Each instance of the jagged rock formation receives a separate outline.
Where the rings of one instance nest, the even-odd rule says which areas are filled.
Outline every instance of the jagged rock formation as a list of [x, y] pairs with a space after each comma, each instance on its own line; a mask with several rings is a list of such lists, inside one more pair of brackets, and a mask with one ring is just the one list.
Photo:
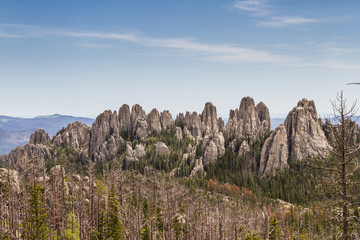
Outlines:
[[162, 131], [164, 131], [168, 129], [169, 129], [174, 126], [174, 121], [172, 117], [172, 116], [169, 111], [166, 110], [162, 112], [160, 118], [161, 125], [162, 129]]
[[126, 104], [125, 104], [121, 106], [118, 113], [119, 124], [119, 128], [120, 132], [122, 135], [124, 134], [128, 135], [131, 131], [131, 125], [130, 110], [129, 106]]
[[206, 148], [205, 147], [204, 160], [204, 165], [208, 165], [211, 162], [217, 161], [216, 160], [219, 154], [218, 153], [218, 149], [216, 145], [213, 141], [210, 141]]
[[60, 146], [64, 147], [68, 146], [72, 147], [77, 151], [81, 153], [84, 157], [88, 157], [89, 155], [89, 150], [90, 138], [91, 128], [87, 125], [80, 122], [70, 123], [65, 129], [60, 130], [55, 137], [53, 143], [56, 146]]
[[228, 122], [225, 128], [225, 133], [229, 136], [233, 136], [237, 138], [247, 137], [254, 141], [260, 137], [270, 132], [271, 126], [270, 120], [269, 111], [265, 104], [261, 102], [255, 106], [254, 98], [248, 97], [244, 97], [241, 101], [239, 109], [233, 110], [230, 111], [229, 118]]
[[126, 146], [126, 155], [125, 159], [127, 162], [134, 161], [141, 161], [145, 155], [145, 148], [143, 144], [140, 144], [136, 145], [134, 150], [133, 150], [130, 142], [128, 142]]
[[283, 168], [287, 166], [287, 162], [289, 155], [287, 136], [287, 133], [284, 125], [281, 125], [276, 128], [266, 140], [262, 149], [260, 164], [260, 176], [269, 172], [273, 172], [277, 169]]
[[49, 136], [45, 131], [46, 130], [40, 129], [38, 129], [31, 135], [29, 143], [32, 144], [40, 144], [45, 143], [50, 141], [50, 137]]
[[202, 176], [200, 177], [206, 176], [206, 172], [204, 170], [204, 166], [202, 162], [203, 162], [202, 158], [195, 160], [195, 165], [192, 171], [191, 172], [189, 177], [197, 177]]
[[183, 134], [181, 128], [176, 126], [175, 129], [175, 134], [176, 138], [180, 141], [183, 137]]
[[241, 144], [240, 146], [238, 155], [240, 156], [246, 153], [247, 151], [248, 153], [251, 149], [247, 141], [245, 139]]
[[27, 170], [31, 167], [36, 167], [45, 166], [44, 164], [46, 159], [50, 159], [51, 157], [48, 147], [45, 146], [40, 144], [35, 145], [31, 144], [26, 144], [28, 145], [18, 147], [14, 150], [13, 150], [7, 155], [6, 160], [10, 165], [10, 166], [14, 166], [21, 171]]
[[319, 155], [326, 155], [330, 148], [330, 146], [321, 127], [321, 121], [318, 117], [314, 102], [304, 98], [290, 111], [284, 123], [275, 129], [268, 139], [266, 140], [262, 150], [260, 165], [260, 174], [262, 175], [287, 165], [287, 159], [298, 160], [302, 160], [308, 158], [315, 157]]
[[147, 132], [148, 126], [146, 113], [145, 112], [140, 105], [137, 104], [132, 107], [130, 118], [131, 120], [131, 124], [132, 134], [138, 136], [139, 138], [143, 138], [147, 137], [148, 133]]
[[168, 148], [165, 143], [161, 142], [157, 142], [156, 145], [156, 153], [159, 155], [167, 155], [171, 152], [170, 151]]
[[148, 123], [149, 129], [152, 131], [159, 132], [163, 129], [162, 128], [160, 121], [160, 116], [159, 112], [155, 109], [153, 109], [148, 115]]
[[225, 150], [225, 142], [224, 137], [222, 131], [224, 128], [224, 123], [222, 119], [217, 117], [217, 111], [215, 106], [211, 103], [207, 101], [201, 114], [194, 112], [193, 113], [187, 112], [185, 114], [178, 114], [174, 123], [178, 126], [182, 126], [183, 130], [183, 135], [188, 138], [195, 139], [205, 150], [203, 161], [205, 165], [211, 162], [216, 160], [218, 156], [224, 154]]

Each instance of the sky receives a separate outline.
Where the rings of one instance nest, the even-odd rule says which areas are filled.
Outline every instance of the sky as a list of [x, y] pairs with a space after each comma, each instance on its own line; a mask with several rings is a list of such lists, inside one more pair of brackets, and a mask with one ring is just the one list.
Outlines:
[[314, 100], [319, 114], [326, 114], [332, 112], [330, 100], [335, 98], [337, 93], [343, 90], [349, 102], [357, 101], [360, 91], [360, 85], [348, 85], [348, 83], [360, 81], [360, 2], [353, 0], [344, 1], [334, 0], [303, 0], [299, 1], [279, 0], [241, 0], [237, 1], [193, 0], [134, 0], [128, 1], [108, 0], [100, 1], [78, 0], [39, 0], [35, 1], [1, 0], [0, 8], [0, 115], [28, 117], [58, 113], [77, 116], [94, 117], [106, 109], [117, 110], [123, 104], [141, 104], [147, 113], [152, 109], [169, 110], [174, 115], [180, 112], [193, 111], [201, 112], [206, 102], [212, 102], [217, 108], [218, 115], [227, 117], [230, 109], [238, 108], [242, 97], [252, 96], [256, 103], [263, 101], [268, 107], [272, 117], [284, 117], [303, 98]]

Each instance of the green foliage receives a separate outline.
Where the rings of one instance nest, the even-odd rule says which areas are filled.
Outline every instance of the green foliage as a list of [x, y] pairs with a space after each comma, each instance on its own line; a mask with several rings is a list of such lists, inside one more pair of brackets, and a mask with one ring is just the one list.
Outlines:
[[175, 236], [176, 240], [179, 240], [181, 236], [181, 234], [183, 230], [183, 228], [180, 217], [181, 216], [177, 215], [173, 218], [173, 221], [172, 226], [175, 233]]
[[[112, 185], [109, 193], [108, 200], [108, 205], [107, 220], [106, 231], [105, 233], [106, 239], [110, 239], [114, 240], [123, 239], [123, 229], [119, 214], [119, 204], [116, 198], [117, 193], [115, 189], [114, 185]], [[100, 229], [99, 234], [101, 230], [102, 229]]]
[[142, 207], [143, 214], [143, 218], [142, 225], [143, 225], [141, 229], [141, 240], [150, 240], [150, 235], [149, 220], [150, 216], [149, 215], [149, 206], [147, 198], [145, 198], [143, 204], [143, 209]]
[[31, 240], [43, 240], [47, 239], [48, 235], [48, 229], [46, 225], [46, 221], [47, 213], [44, 206], [44, 189], [40, 186], [34, 181], [29, 202], [28, 216], [25, 223], [26, 227], [23, 234], [24, 239]]
[[0, 240], [11, 240], [10, 234], [6, 232], [4, 234], [3, 232], [0, 236]]
[[68, 214], [67, 224], [67, 228], [65, 231], [65, 239], [68, 240], [80, 240], [80, 229], [78, 220], [75, 215], [74, 213], [69, 213], [71, 214]]
[[163, 230], [164, 226], [163, 221], [162, 210], [159, 206], [157, 207], [156, 208], [156, 239], [162, 239], [163, 234]]
[[279, 221], [277, 219], [275, 215], [270, 222], [270, 229], [269, 240], [277, 240], [282, 239], [282, 236], [281, 231], [278, 225], [279, 225]]

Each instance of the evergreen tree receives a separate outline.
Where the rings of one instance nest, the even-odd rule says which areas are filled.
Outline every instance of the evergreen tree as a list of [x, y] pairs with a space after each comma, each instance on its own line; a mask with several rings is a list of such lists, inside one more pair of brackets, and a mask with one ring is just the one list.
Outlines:
[[149, 219], [149, 206], [147, 198], [144, 199], [143, 208], [143, 225], [141, 229], [141, 240], [150, 240], [150, 230], [148, 225]]
[[156, 227], [157, 231], [156, 236], [157, 239], [161, 239], [163, 234], [163, 222], [162, 209], [158, 206], [156, 209]]
[[276, 217], [277, 216], [274, 216], [270, 223], [270, 229], [269, 240], [277, 240], [281, 239], [282, 235], [281, 236], [281, 231], [278, 225], [279, 223], [279, 222]]
[[[120, 220], [119, 213], [119, 204], [116, 198], [116, 191], [114, 185], [112, 185], [109, 193], [108, 200], [108, 206], [107, 219], [106, 232], [105, 237], [106, 235], [106, 239], [110, 239], [115, 240], [123, 239], [123, 234], [122, 236], [123, 229], [122, 224]], [[101, 224], [101, 221], [98, 222]], [[102, 230], [100, 229], [99, 233]]]
[[44, 189], [40, 186], [39, 186], [35, 180], [33, 186], [31, 193], [31, 196], [29, 200], [28, 216], [26, 220], [26, 227], [24, 233], [24, 239], [31, 240], [38, 240], [47, 239], [48, 235], [48, 229], [46, 225], [46, 221], [47, 215], [44, 205]]

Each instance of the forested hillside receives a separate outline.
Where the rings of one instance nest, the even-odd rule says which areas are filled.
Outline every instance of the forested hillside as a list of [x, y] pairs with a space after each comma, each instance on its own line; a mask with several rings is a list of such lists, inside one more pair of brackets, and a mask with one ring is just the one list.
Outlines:
[[[231, 111], [226, 126], [221, 118], [217, 118], [216, 107], [207, 102], [201, 114], [194, 113], [178, 114], [175, 121], [167, 110], [161, 113], [154, 109], [148, 114], [138, 105], [131, 107], [123, 105], [118, 112], [106, 111], [99, 115], [91, 127], [79, 122], [73, 123], [62, 129], [52, 138], [43, 130], [36, 130], [32, 135], [28, 144], [17, 148], [1, 158], [0, 179], [0, 232], [3, 239], [339, 239], [343, 233], [339, 220], [341, 209], [339, 204], [329, 206], [327, 200], [335, 199], [331, 193], [322, 191], [326, 185], [318, 179], [323, 175], [324, 165], [320, 168], [313, 167], [320, 157], [328, 158], [336, 148], [332, 143], [338, 134], [337, 126], [318, 118], [314, 102], [303, 99], [289, 113], [283, 124], [271, 131], [269, 112], [264, 103], [255, 104], [253, 98], [247, 97], [241, 101], [239, 108]], [[359, 236], [358, 219], [359, 215], [357, 199], [349, 196], [358, 193], [360, 189], [355, 185], [348, 188], [349, 194], [348, 212], [352, 215], [349, 230], [354, 240]], [[349, 147], [359, 143], [359, 126], [349, 118], [347, 132]], [[354, 168], [350, 181], [360, 179], [359, 172]]]

